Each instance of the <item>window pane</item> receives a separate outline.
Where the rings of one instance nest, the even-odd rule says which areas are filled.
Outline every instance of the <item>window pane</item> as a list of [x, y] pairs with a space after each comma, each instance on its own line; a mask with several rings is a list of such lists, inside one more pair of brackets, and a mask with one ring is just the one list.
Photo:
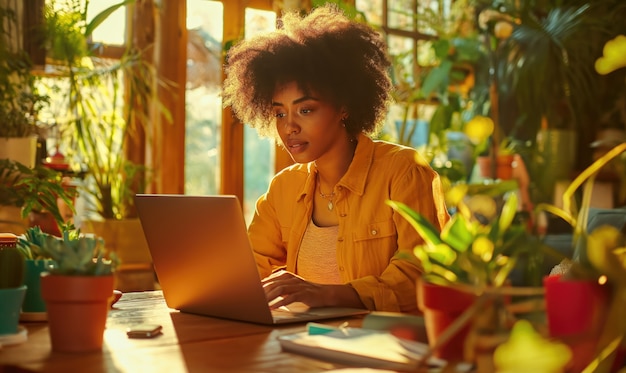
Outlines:
[[382, 0], [356, 0], [355, 5], [358, 10], [364, 13], [366, 19], [368, 23], [378, 26], [383, 26], [382, 15]]
[[410, 31], [415, 29], [414, 25], [416, 21], [414, 9], [415, 9], [414, 3], [418, 0], [388, 0], [388, 26], [392, 28]]
[[[253, 215], [256, 201], [261, 194], [265, 193], [274, 174], [274, 141], [268, 138], [262, 138], [257, 135], [256, 131], [248, 126], [244, 126], [244, 214], [248, 223], [250, 222]], [[260, 33], [270, 31], [275, 29], [276, 21], [276, 14], [271, 11], [266, 11], [250, 8], [246, 8], [245, 15], [245, 37], [248, 38]]]
[[430, 14], [425, 20], [421, 20], [418, 23], [418, 31], [424, 34], [435, 35], [441, 34], [441, 30], [446, 30], [450, 27], [449, 20], [449, 13], [451, 4], [451, 0], [420, 0], [417, 6], [417, 10], [418, 14]]
[[187, 0], [188, 57], [187, 64], [186, 107], [185, 194], [219, 194], [220, 175], [221, 114], [222, 110], [220, 93], [221, 85], [221, 47], [223, 36], [223, 4], [218, 1], [196, 0]]
[[[104, 44], [121, 45], [125, 43], [126, 21], [126, 15], [125, 8], [122, 7], [114, 12], [101, 24], [93, 31], [92, 37], [93, 42], [100, 42]], [[87, 12], [87, 17], [89, 23], [95, 16], [112, 5], [118, 3], [110, 0], [90, 0]]]

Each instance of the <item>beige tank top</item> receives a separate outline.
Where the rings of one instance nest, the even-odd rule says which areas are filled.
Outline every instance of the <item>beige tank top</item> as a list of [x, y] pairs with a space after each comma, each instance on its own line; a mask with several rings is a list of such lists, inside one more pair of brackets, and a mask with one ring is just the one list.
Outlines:
[[338, 268], [336, 250], [336, 245], [338, 234], [338, 226], [322, 227], [317, 226], [310, 220], [303, 238], [298, 255], [297, 262], [297, 274], [307, 280], [315, 283], [326, 284], [341, 284], [342, 282]]

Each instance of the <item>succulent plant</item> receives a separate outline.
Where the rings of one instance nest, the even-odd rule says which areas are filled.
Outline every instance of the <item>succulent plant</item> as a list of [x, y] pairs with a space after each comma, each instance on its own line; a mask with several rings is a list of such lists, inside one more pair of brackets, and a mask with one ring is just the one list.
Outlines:
[[17, 238], [14, 234], [8, 233], [0, 233], [0, 289], [15, 288], [19, 287], [23, 284], [24, 278], [25, 265], [24, 258], [15, 245]]
[[51, 274], [86, 276], [98, 276], [109, 275], [114, 271], [117, 264], [117, 258], [112, 254], [107, 257], [104, 247], [104, 240], [92, 234], [83, 234], [77, 229], [64, 229], [60, 238], [44, 232], [37, 228], [30, 228], [20, 241], [20, 246], [23, 250], [27, 248], [30, 253], [43, 258], [49, 258], [54, 261], [48, 269]]
[[35, 226], [33, 227], [29, 227], [23, 235], [18, 237], [17, 248], [21, 252], [25, 259], [35, 260], [42, 259], [52, 259], [43, 252], [41, 248], [45, 243], [47, 235], [43, 232], [39, 226]]

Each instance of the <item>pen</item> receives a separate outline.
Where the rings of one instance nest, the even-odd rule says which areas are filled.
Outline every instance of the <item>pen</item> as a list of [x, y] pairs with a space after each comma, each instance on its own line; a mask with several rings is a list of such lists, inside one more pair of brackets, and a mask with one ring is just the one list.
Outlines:
[[313, 322], [309, 322], [306, 326], [307, 326], [307, 331], [309, 335], [315, 335], [326, 334], [335, 331], [341, 331], [344, 335], [348, 336], [348, 322], [343, 323], [337, 327], [327, 325]]

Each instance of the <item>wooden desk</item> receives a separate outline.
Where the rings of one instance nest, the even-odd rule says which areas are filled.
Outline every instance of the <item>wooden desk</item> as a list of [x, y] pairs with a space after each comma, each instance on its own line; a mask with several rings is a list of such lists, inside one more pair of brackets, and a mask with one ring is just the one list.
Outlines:
[[[0, 348], [0, 373], [37, 371], [36, 372], [243, 372], [317, 372], [345, 367], [282, 351], [276, 336], [305, 330], [305, 323], [277, 327], [265, 326], [181, 313], [166, 306], [161, 291], [125, 293], [109, 314], [102, 352], [81, 354], [56, 353], [51, 351], [47, 323], [24, 323], [28, 330], [28, 341], [22, 344]], [[141, 322], [162, 324], [164, 335], [151, 339], [129, 339], [125, 332], [127, 326]], [[351, 326], [361, 326], [361, 317], [324, 322], [328, 324], [338, 325], [347, 320]]]

